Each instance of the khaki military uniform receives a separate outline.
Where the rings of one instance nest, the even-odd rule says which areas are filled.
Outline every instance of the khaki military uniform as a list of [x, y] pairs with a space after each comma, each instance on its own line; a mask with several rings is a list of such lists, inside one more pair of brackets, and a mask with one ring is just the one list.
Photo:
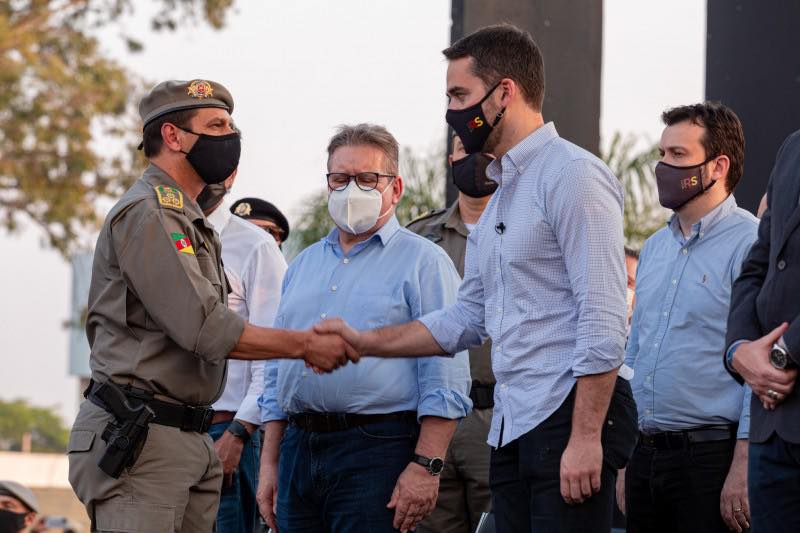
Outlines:
[[[87, 333], [91, 348], [92, 379], [101, 383], [109, 380], [149, 391], [160, 401], [204, 407], [214, 402], [224, 389], [227, 356], [243, 332], [244, 320], [227, 308], [227, 286], [220, 260], [220, 241], [195, 202], [183, 194], [175, 181], [152, 164], [108, 214], [96, 246], [89, 299]], [[97, 531], [165, 532], [208, 533], [213, 527], [222, 479], [222, 470], [209, 435], [151, 423], [148, 437], [135, 464], [115, 480], [96, 466], [106, 447], [100, 436], [113, 416], [89, 401], [84, 401], [73, 426], [68, 447], [71, 485], [87, 509]]]
[[[490, 449], [487, 442], [493, 408], [475, 409], [460, 422], [448, 449], [445, 467], [441, 475], [439, 495], [436, 510], [418, 525], [417, 533], [474, 533], [482, 512], [488, 512], [491, 506], [489, 484]], [[408, 225], [408, 229], [429, 239], [443, 248], [453, 261], [459, 273], [463, 278], [467, 238], [469, 233], [460, 216], [457, 200], [448, 209], [435, 211], [415, 220]], [[488, 393], [488, 388], [496, 383], [491, 368], [491, 341], [487, 341], [483, 346], [469, 350], [471, 373], [473, 380], [473, 394], [481, 387]]]

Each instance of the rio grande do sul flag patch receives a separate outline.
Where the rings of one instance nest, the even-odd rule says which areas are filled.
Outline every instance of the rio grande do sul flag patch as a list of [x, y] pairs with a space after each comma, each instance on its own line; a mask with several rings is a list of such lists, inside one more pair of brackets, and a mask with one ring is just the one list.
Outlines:
[[190, 254], [194, 255], [194, 250], [191, 242], [189, 238], [185, 235], [181, 233], [173, 232], [172, 231], [171, 236], [178, 252]]

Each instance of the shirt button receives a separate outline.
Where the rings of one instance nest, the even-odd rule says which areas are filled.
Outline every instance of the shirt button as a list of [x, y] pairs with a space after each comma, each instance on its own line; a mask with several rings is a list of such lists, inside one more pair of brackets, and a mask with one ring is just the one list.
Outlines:
[[505, 389], [503, 390], [507, 389], [507, 385], [506, 384], [502, 384], [501, 387], [501, 389]]
[[338, 287], [335, 285], [334, 284], [331, 288], [331, 290], [335, 292], [336, 290], [337, 292]]
[[645, 409], [645, 413], [648, 417], [651, 413], [650, 409]]
[[786, 264], [785, 260], [780, 260], [777, 264], [777, 268], [781, 271], [785, 269], [786, 265]]
[[659, 345], [658, 341], [657, 343], [656, 341], [654, 344], [654, 347], [658, 347]]
[[663, 314], [666, 318], [668, 315], [668, 311], [667, 313], [666, 310]]
[[705, 235], [703, 234], [705, 233], [701, 232], [697, 235], [701, 238]]
[[673, 279], [672, 282], [673, 285], [676, 285], [677, 283], [677, 279]]
[[682, 253], [685, 255], [689, 254], [688, 253], [688, 251], [685, 247], [683, 250], [682, 248]]
[[349, 258], [344, 258], [343, 261], [344, 264], [349, 264], [350, 261]]
[[327, 317], [327, 314], [325, 313], [321, 313], [320, 317], [324, 319], [325, 318]]
[[305, 371], [302, 371], [302, 377], [306, 377], [307, 375], [307, 371], [303, 370]]

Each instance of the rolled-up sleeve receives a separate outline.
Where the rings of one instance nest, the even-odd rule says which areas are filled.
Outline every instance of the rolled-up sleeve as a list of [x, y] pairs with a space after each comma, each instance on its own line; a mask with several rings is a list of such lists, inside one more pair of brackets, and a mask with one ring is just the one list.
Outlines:
[[[471, 411], [472, 403], [469, 397], [470, 379], [468, 352], [454, 350], [454, 356], [450, 358], [433, 356], [417, 358], [417, 364], [419, 392], [418, 417], [433, 416], [449, 419], [463, 418]], [[459, 277], [451, 261], [442, 250], [437, 250], [435, 257], [420, 270], [419, 292], [412, 300], [412, 309], [414, 314], [419, 317], [453, 302], [458, 292]]]
[[200, 243], [191, 243], [198, 248], [192, 253], [184, 253], [176, 250], [171, 234], [193, 235], [192, 229], [187, 227], [188, 221], [180, 212], [169, 209], [148, 210], [132, 209], [112, 224], [112, 236], [122, 274], [128, 286], [143, 304], [148, 314], [174, 343], [211, 363], [222, 363], [239, 340], [244, 328], [244, 320], [224, 304], [220, 296], [220, 288], [203, 275], [199, 261], [213, 262], [207, 251], [200, 248]]
[[[266, 361], [264, 366], [263, 381], [263, 391], [258, 399], [258, 405], [260, 410], [261, 422], [266, 423], [272, 421], [286, 420], [288, 415], [279, 407], [278, 400], [278, 392], [277, 387], [280, 360], [272, 359]], [[274, 327], [281, 328], [284, 326], [283, 318], [279, 307], [278, 316], [275, 320]]]
[[575, 377], [604, 373], [617, 368], [623, 363], [624, 354], [626, 311], [626, 280], [623, 243], [622, 190], [618, 180], [599, 164], [586, 159], [575, 159], [563, 168], [563, 180], [547, 194], [547, 215], [561, 248], [578, 314], [575, 346], [572, 369]]
[[446, 302], [447, 307], [432, 312], [423, 316], [419, 320], [428, 330], [444, 351], [451, 354], [473, 347], [481, 346], [488, 336], [485, 327], [485, 317], [484, 290], [478, 267], [478, 261], [476, 256], [479, 227], [477, 227], [469, 234], [465, 260], [464, 278], [457, 291], [457, 297], [454, 302]]

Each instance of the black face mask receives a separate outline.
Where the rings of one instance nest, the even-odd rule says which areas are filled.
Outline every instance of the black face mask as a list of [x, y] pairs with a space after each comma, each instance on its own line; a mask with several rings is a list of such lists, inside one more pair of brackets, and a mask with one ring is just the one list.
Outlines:
[[28, 513], [17, 513], [7, 510], [0, 510], [0, 533], [17, 533], [25, 528], [25, 518]]
[[198, 136], [197, 140], [189, 152], [183, 152], [187, 160], [202, 179], [208, 184], [220, 183], [229, 177], [238, 166], [241, 152], [241, 141], [239, 133], [234, 133], [218, 136], [199, 134], [184, 128], [179, 129]]
[[662, 162], [657, 163], [655, 170], [659, 200], [663, 207], [673, 210], [678, 210], [691, 200], [704, 193], [715, 184], [717, 180], [712, 180], [707, 186], [703, 186], [703, 167], [715, 157], [712, 157], [697, 165], [683, 166], [672, 165]]
[[492, 130], [499, 122], [502, 118], [505, 111], [505, 107], [498, 113], [490, 126], [482, 110], [482, 104], [496, 89], [500, 85], [499, 81], [478, 103], [465, 109], [459, 110], [454, 110], [448, 109], [446, 113], [446, 121], [453, 129], [461, 140], [467, 154], [473, 154], [481, 151]]
[[464, 194], [473, 198], [481, 198], [491, 195], [498, 188], [498, 184], [487, 177], [486, 172], [487, 166], [491, 163], [492, 159], [484, 153], [475, 153], [453, 162], [452, 167], [454, 185]]
[[225, 195], [229, 192], [223, 183], [218, 183], [214, 184], [210, 184], [206, 185], [197, 198], [197, 202], [201, 210], [205, 212], [217, 206], [222, 200]]

